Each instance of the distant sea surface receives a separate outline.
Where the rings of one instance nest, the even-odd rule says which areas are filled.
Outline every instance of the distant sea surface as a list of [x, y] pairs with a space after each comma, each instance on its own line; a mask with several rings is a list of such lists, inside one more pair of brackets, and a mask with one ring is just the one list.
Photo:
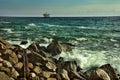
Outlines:
[[17, 44], [20, 45], [20, 42], [24, 40], [26, 40], [30, 42], [31, 43], [35, 41], [38, 42], [40, 42], [40, 45], [48, 45], [51, 41], [52, 39], [56, 39], [60, 41], [74, 44], [76, 46], [73, 50], [74, 55], [70, 55], [63, 52], [58, 56], [56, 56], [56, 58], [60, 57], [60, 56], [65, 58], [65, 60], [76, 60], [79, 65], [84, 69], [90, 69], [88, 68], [95, 66], [99, 66], [108, 63], [110, 64], [120, 72], [120, 17], [53, 17], [49, 18], [35, 17], [0, 17], [0, 38], [2, 38], [8, 41], [13, 44]]

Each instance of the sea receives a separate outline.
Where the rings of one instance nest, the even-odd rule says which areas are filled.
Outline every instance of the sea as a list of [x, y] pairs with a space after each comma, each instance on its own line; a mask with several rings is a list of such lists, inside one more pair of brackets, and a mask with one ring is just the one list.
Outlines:
[[[26, 48], [33, 42], [39, 42], [41, 46], [46, 46], [51, 43], [52, 40], [55, 39], [59, 41], [73, 44], [75, 46], [73, 49], [73, 55], [63, 52], [59, 55], [55, 56], [55, 58], [63, 57], [65, 61], [70, 60], [75, 60], [80, 67], [84, 70], [87, 70], [91, 68], [92, 67], [98, 66], [98, 67], [105, 64], [111, 64], [113, 68], [114, 67], [116, 71], [120, 73], [120, 17], [118, 16], [111, 17], [107, 16], [109, 17], [53, 17], [49, 18], [37, 17], [0, 17], [0, 38], [2, 38], [6, 40], [12, 44], [16, 44], [22, 46], [20, 47]], [[24, 45], [21, 44], [21, 41], [28, 41], [28, 44]]]

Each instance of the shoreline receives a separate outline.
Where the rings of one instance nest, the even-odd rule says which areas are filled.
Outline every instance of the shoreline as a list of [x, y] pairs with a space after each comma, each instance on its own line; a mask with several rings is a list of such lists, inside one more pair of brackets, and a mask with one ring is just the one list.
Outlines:
[[[108, 80], [119, 80], [119, 75], [118, 75], [110, 64], [105, 64], [96, 68], [91, 69], [86, 71], [87, 72], [82, 72], [82, 68], [75, 62], [77, 61], [64, 61], [64, 58], [60, 57], [58, 60], [54, 58], [52, 58], [56, 55], [61, 54], [62, 51], [71, 52], [73, 46], [71, 44], [65, 43], [60, 42], [56, 40], [53, 40], [47, 47], [43, 46], [40, 46], [39, 43], [35, 43], [35, 42], [31, 44], [25, 49], [21, 47], [18, 45], [12, 45], [4, 40], [2, 39], [0, 39], [0, 72], [2, 75], [6, 75], [9, 79], [7, 80], [13, 80], [17, 79], [22, 80], [34, 80], [38, 79], [47, 80], [64, 80], [62, 79], [69, 80], [97, 80], [101, 78], [104, 80], [106, 77], [107, 79]], [[93, 72], [97, 72], [97, 74], [91, 75]], [[26, 58], [23, 54], [23, 50], [26, 55]], [[72, 52], [70, 55], [72, 56]], [[105, 75], [107, 76], [103, 76], [103, 74]], [[101, 74], [102, 76], [102, 77], [100, 76]]]

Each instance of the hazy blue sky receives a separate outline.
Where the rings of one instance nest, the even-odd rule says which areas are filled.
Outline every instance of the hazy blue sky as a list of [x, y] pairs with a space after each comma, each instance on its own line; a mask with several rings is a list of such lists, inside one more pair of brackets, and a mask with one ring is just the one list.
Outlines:
[[0, 16], [42, 16], [43, 13], [46, 12], [50, 13], [52, 17], [53, 16], [103, 16], [110, 15], [119, 16], [120, 14], [120, 0], [0, 0]]

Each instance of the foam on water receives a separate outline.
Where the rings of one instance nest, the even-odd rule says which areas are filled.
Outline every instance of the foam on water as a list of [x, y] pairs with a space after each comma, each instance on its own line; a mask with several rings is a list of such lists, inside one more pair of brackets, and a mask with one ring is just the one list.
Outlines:
[[[110, 63], [108, 64], [111, 64], [114, 68], [119, 69], [116, 71], [120, 72], [119, 68], [120, 66], [120, 65], [118, 65], [120, 62], [117, 61], [120, 60], [119, 57], [115, 56], [117, 54], [112, 55], [112, 52], [110, 51], [98, 51], [84, 50], [80, 50], [79, 48], [75, 48], [74, 50], [73, 48], [73, 53], [75, 54], [71, 55], [72, 54], [68, 53], [63, 52], [59, 55], [58, 55], [54, 57], [58, 59], [59, 57], [63, 57], [65, 61], [68, 61], [75, 60], [80, 67], [84, 70], [87, 70], [91, 68], [92, 67], [96, 67], [97, 66], [98, 67], [102, 65]], [[109, 57], [108, 54], [111, 54]]]
[[0, 29], [7, 32], [8, 33], [13, 33], [12, 29], [10, 28], [2, 28], [4, 29]]
[[37, 25], [33, 23], [29, 23], [31, 24], [28, 24], [28, 26], [35, 27]]

